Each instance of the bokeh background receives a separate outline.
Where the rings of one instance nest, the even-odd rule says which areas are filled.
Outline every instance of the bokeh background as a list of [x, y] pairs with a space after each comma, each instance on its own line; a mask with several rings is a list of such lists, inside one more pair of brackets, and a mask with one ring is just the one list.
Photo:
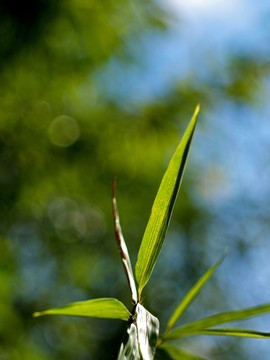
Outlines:
[[[96, 297], [116, 297], [131, 307], [130, 295], [114, 238], [111, 210], [111, 182], [117, 174], [117, 197], [123, 231], [134, 264], [153, 201], [163, 173], [197, 104], [201, 103], [201, 112], [180, 194], [165, 243], [151, 279], [144, 291], [146, 308], [160, 318], [162, 331], [169, 316], [185, 293], [229, 246], [231, 252], [184, 317], [185, 322], [214, 312], [236, 309], [270, 302], [270, 266], [269, 262], [270, 212], [270, 2], [266, 0], [188, 0], [135, 0], [28, 0], [21, 2], [2, 0], [0, 4], [0, 340], [0, 360], [94, 360], [114, 359], [126, 327], [121, 321], [59, 317], [31, 318], [34, 311]], [[253, 359], [270, 359], [270, 342], [266, 340], [252, 340], [210, 337], [191, 337], [180, 342], [184, 347], [214, 360]], [[270, 332], [270, 317], [266, 315], [255, 320], [246, 321], [242, 326]]]

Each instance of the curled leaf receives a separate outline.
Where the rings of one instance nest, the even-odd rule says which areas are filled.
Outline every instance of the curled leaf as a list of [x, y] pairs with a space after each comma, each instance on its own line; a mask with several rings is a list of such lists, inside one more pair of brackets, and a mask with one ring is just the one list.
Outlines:
[[137, 290], [133, 273], [130, 259], [128, 251], [122, 232], [117, 208], [117, 204], [116, 200], [115, 193], [116, 182], [114, 180], [112, 187], [112, 196], [113, 214], [114, 222], [115, 236], [118, 246], [123, 265], [131, 292], [133, 302], [135, 305], [138, 301], [137, 294]]

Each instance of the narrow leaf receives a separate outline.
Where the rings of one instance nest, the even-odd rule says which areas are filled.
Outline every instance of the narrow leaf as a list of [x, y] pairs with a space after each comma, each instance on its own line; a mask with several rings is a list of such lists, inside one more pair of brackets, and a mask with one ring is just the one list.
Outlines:
[[160, 348], [161, 348], [167, 352], [174, 360], [205, 360], [205, 358], [199, 356], [185, 351], [171, 344], [165, 343], [160, 346]]
[[219, 328], [217, 329], [202, 329], [195, 331], [197, 332], [192, 335], [217, 335], [228, 336], [241, 337], [262, 338], [270, 338], [270, 333], [261, 332], [257, 331], [244, 329], [224, 328]]
[[36, 317], [44, 315], [61, 315], [76, 316], [91, 317], [104, 318], [119, 319], [123, 320], [128, 321], [130, 317], [130, 314], [126, 307], [119, 300], [112, 298], [100, 298], [96, 299], [78, 302], [72, 303], [64, 306], [43, 311], [34, 313], [33, 316]]
[[114, 221], [115, 237], [117, 242], [121, 257], [123, 265], [127, 278], [129, 286], [131, 291], [133, 303], [135, 304], [138, 302], [137, 295], [137, 291], [134, 277], [133, 273], [130, 259], [128, 251], [122, 232], [120, 224], [119, 216], [117, 208], [117, 204], [115, 194], [115, 189], [116, 183], [114, 180], [112, 187], [112, 195], [113, 215]]
[[150, 216], [142, 241], [139, 251], [137, 260], [135, 273], [138, 286], [139, 299], [144, 287], [147, 283], [153, 270], [155, 264], [163, 243], [165, 235], [170, 219], [178, 192], [182, 179], [187, 159], [190, 146], [195, 128], [198, 112], [199, 114], [199, 104], [195, 110], [194, 114], [186, 131], [176, 151], [171, 160], [167, 170], [164, 175], [154, 202]]
[[191, 289], [180, 303], [170, 318], [168, 322], [167, 328], [166, 332], [169, 332], [171, 329], [183, 314], [188, 307], [192, 302], [198, 295], [201, 290], [206, 283], [223, 260], [224, 258], [224, 254], [199, 280]]
[[138, 336], [138, 332], [137, 328], [133, 322], [128, 329], [127, 334], [124, 340], [121, 344], [117, 360], [141, 360], [141, 358], [139, 350]]
[[137, 304], [135, 310], [136, 320], [136, 324], [138, 331], [138, 337], [140, 353], [143, 360], [153, 360], [154, 358], [157, 342], [159, 334], [159, 320], [155, 317], [140, 304]]
[[165, 334], [163, 338], [166, 339], [175, 339], [186, 336], [192, 335], [198, 331], [204, 329], [215, 326], [221, 324], [239, 320], [242, 320], [259, 315], [270, 311], [270, 303], [265, 305], [259, 306], [241, 310], [220, 313], [207, 317], [203, 318], [199, 320], [182, 326], [170, 332]]

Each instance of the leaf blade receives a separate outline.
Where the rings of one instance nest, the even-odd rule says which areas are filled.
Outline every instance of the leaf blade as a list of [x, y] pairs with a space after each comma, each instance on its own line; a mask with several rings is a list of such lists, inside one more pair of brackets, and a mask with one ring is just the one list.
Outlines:
[[118, 319], [128, 321], [130, 317], [130, 313], [129, 312], [123, 303], [116, 299], [112, 298], [98, 298], [100, 299], [95, 299], [68, 304], [57, 308], [54, 308], [34, 313], [32, 317], [37, 317], [45, 315], [60, 315], [75, 316], [92, 317], [103, 318]]
[[206, 359], [202, 357], [185, 351], [179, 348], [174, 345], [166, 343], [163, 344], [159, 347], [164, 350], [175, 360], [206, 360]]
[[177, 307], [169, 319], [166, 332], [169, 332], [175, 324], [183, 314], [188, 307], [198, 295], [201, 290], [206, 283], [210, 278], [214, 272], [217, 268], [222, 262], [224, 260], [225, 254], [224, 255], [220, 257], [216, 263], [204, 274], [190, 290], [185, 296], [178, 306]]
[[270, 338], [270, 333], [263, 332], [252, 330], [247, 329], [227, 328], [210, 329], [212, 328], [208, 329], [201, 329], [197, 331], [194, 335], [210, 335], [229, 336], [240, 337], [259, 338]]
[[195, 110], [194, 114], [180, 143], [174, 154], [164, 175], [160, 186], [153, 205], [148, 223], [146, 227], [138, 255], [135, 272], [138, 288], [139, 298], [144, 287], [147, 283], [153, 270], [155, 264], [163, 243], [165, 235], [173, 209], [176, 197], [181, 184], [182, 179], [190, 146], [195, 128], [199, 111], [199, 104]]
[[182, 337], [187, 336], [193, 335], [196, 331], [204, 329], [225, 323], [231, 322], [233, 321], [242, 320], [262, 314], [270, 311], [270, 304], [263, 305], [254, 307], [241, 310], [220, 313], [210, 316], [206, 317], [191, 323], [182, 326], [164, 335], [163, 339], [177, 339]]

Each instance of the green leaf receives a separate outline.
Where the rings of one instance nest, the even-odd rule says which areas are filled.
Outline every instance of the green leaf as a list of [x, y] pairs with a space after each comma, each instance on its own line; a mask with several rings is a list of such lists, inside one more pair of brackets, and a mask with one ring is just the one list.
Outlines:
[[194, 114], [186, 131], [175, 153], [172, 158], [164, 175], [154, 202], [148, 223], [141, 244], [138, 255], [135, 272], [138, 288], [139, 298], [144, 287], [147, 283], [153, 270], [155, 264], [163, 243], [165, 235], [170, 219], [178, 192], [182, 179], [187, 159], [189, 150], [196, 124], [197, 118], [199, 111], [199, 104], [195, 110]]
[[91, 300], [72, 303], [64, 306], [43, 311], [34, 313], [33, 316], [36, 317], [46, 315], [61, 315], [76, 316], [91, 317], [104, 318], [119, 319], [123, 320], [128, 321], [130, 317], [130, 314], [126, 307], [119, 300], [112, 298], [100, 298]]
[[224, 254], [215, 264], [215, 265], [210, 268], [199, 280], [191, 289], [180, 303], [170, 318], [168, 322], [167, 328], [166, 332], [169, 332], [171, 329], [183, 314], [188, 307], [192, 302], [198, 295], [201, 290], [206, 283], [223, 260], [224, 258]]
[[244, 329], [226, 328], [220, 328], [216, 329], [204, 329], [198, 330], [192, 335], [215, 335], [228, 336], [241, 337], [262, 338], [270, 338], [270, 333], [261, 332], [257, 331]]
[[160, 348], [161, 348], [167, 352], [174, 360], [205, 360], [205, 358], [189, 353], [171, 344], [165, 343], [160, 346]]
[[137, 290], [133, 273], [130, 259], [127, 247], [122, 233], [119, 216], [117, 208], [117, 204], [115, 196], [115, 189], [116, 183], [114, 180], [112, 187], [112, 196], [113, 214], [114, 222], [115, 236], [118, 246], [123, 265], [131, 292], [133, 302], [135, 305], [138, 301], [137, 294]]
[[157, 342], [159, 334], [159, 320], [155, 317], [140, 304], [138, 303], [135, 309], [136, 320], [136, 324], [138, 331], [138, 338], [140, 353], [143, 360], [153, 360], [154, 358]]
[[124, 340], [121, 344], [117, 360], [141, 360], [141, 358], [139, 350], [138, 336], [138, 332], [137, 328], [133, 322], [128, 329], [127, 334]]
[[259, 306], [241, 310], [220, 313], [207, 317], [203, 318], [199, 320], [182, 326], [170, 332], [165, 334], [163, 338], [166, 339], [174, 339], [195, 334], [200, 330], [215, 326], [221, 324], [239, 320], [242, 320], [259, 315], [270, 311], [270, 303], [265, 305]]

